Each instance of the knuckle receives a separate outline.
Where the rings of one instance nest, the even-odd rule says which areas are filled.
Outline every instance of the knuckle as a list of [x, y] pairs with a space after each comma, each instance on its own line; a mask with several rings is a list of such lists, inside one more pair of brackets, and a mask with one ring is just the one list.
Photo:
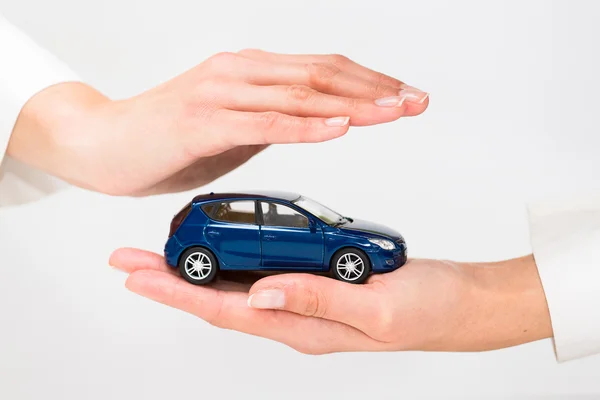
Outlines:
[[314, 289], [311, 287], [305, 287], [302, 289], [304, 301], [302, 305], [300, 310], [303, 315], [320, 318], [324, 317], [327, 313], [328, 305], [326, 296], [319, 290]]
[[330, 85], [333, 80], [341, 71], [338, 67], [331, 63], [311, 63], [306, 65], [307, 70], [309, 79], [310, 85], [325, 86]]
[[262, 52], [261, 50], [252, 48], [241, 49], [237, 54], [238, 54], [242, 56], [247, 56], [251, 57], [252, 56], [259, 56]]
[[377, 72], [375, 76], [375, 82], [382, 85], [386, 86], [395, 87], [399, 86], [400, 82], [397, 80], [393, 78], [382, 73]]
[[265, 112], [258, 115], [257, 119], [259, 124], [260, 124], [262, 129], [269, 130], [276, 129], [282, 120], [282, 115], [276, 112], [271, 111]]
[[359, 99], [355, 98], [342, 98], [343, 107], [351, 111], [354, 111], [358, 109], [360, 103]]
[[234, 53], [230, 52], [221, 52], [212, 56], [211, 59], [212, 60], [216, 62], [225, 62], [237, 59], [238, 55]]
[[243, 57], [239, 55], [231, 52], [221, 52], [212, 56], [205, 61], [204, 66], [206, 68], [211, 72], [219, 72], [227, 66], [232, 64], [236, 62]]
[[308, 316], [318, 317], [321, 312], [320, 309], [318, 296], [311, 290], [307, 290], [305, 304], [304, 302], [302, 313]]
[[314, 140], [313, 137], [318, 134], [318, 128], [317, 130], [315, 122], [307, 118], [299, 118], [294, 121], [294, 126], [290, 130], [289, 135], [293, 142], [297, 142], [301, 143], [306, 142], [310, 142]]
[[300, 85], [292, 85], [287, 88], [288, 95], [292, 100], [299, 101], [307, 101], [314, 95], [316, 91], [308, 86]]
[[369, 86], [369, 91], [372, 97], [376, 98], [383, 97], [387, 95], [391, 95], [390, 91], [388, 86], [380, 82], [377, 82]]
[[343, 55], [339, 54], [332, 54], [327, 57], [329, 62], [335, 66], [342, 66], [346, 65], [352, 61], [347, 57]]

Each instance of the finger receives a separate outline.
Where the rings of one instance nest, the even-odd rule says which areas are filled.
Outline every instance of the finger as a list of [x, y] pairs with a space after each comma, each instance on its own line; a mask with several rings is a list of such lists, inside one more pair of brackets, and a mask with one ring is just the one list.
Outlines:
[[367, 93], [366, 97], [371, 99], [382, 98], [386, 94], [390, 96], [399, 96], [405, 98], [407, 105], [404, 116], [416, 116], [425, 111], [429, 102], [429, 94], [397, 79], [365, 67], [341, 55], [293, 55], [272, 53], [253, 49], [241, 50], [239, 54], [246, 58], [258, 61], [264, 61], [279, 64], [297, 64], [308, 71], [310, 81], [320, 82], [322, 86], [328, 87], [335, 83], [334, 81], [329, 82], [330, 76], [338, 70], [345, 73], [339, 79], [340, 84], [344, 83], [344, 77], [354, 76], [369, 83], [362, 90], [356, 84], [346, 89], [355, 93]]
[[248, 307], [246, 294], [226, 292], [207, 287], [194, 286], [169, 274], [151, 270], [141, 270], [130, 275], [125, 285], [129, 290], [158, 302], [190, 313], [220, 328], [231, 329], [250, 334], [263, 337], [283, 343], [305, 353], [318, 354], [351, 350], [355, 351], [382, 350], [386, 348], [385, 344], [374, 340], [354, 328], [336, 322], [306, 317], [283, 311], [259, 310]]
[[[164, 257], [158, 254], [140, 249], [130, 248], [121, 248], [112, 253], [109, 260], [109, 265], [130, 274], [137, 271], [146, 270], [163, 272], [171, 274], [175, 276], [179, 276], [178, 270], [166, 264]], [[212, 286], [221, 290], [242, 292], [247, 293], [253, 282], [238, 282], [231, 280], [218, 279]]]
[[305, 85], [324, 93], [345, 97], [376, 99], [381, 99], [393, 96], [405, 97], [407, 105], [405, 116], [411, 116], [421, 114], [427, 107], [429, 102], [428, 93], [417, 90], [407, 85], [401, 85], [399, 91], [396, 84], [390, 85], [378, 80], [369, 80], [345, 71], [331, 63], [278, 63], [245, 57], [239, 54], [229, 53], [221, 53], [202, 63], [202, 69], [217, 79], [221, 77], [231, 80], [241, 80], [258, 85]]
[[174, 274], [177, 274], [177, 270], [167, 265], [162, 255], [151, 252], [134, 248], [121, 248], [114, 251], [109, 258], [109, 265], [127, 273], [132, 273], [139, 270], [152, 270]]
[[399, 95], [399, 89], [384, 84], [372, 82], [340, 70], [340, 69], [330, 64], [303, 64], [265, 63], [259, 68], [251, 68], [246, 71], [246, 82], [258, 85], [289, 85], [298, 84], [308, 86], [323, 93], [346, 97], [372, 99], [384, 98]]
[[349, 117], [343, 116], [328, 118], [318, 118], [314, 117], [308, 118], [298, 117], [271, 111], [259, 113], [235, 111], [223, 109], [219, 111], [222, 115], [218, 133], [225, 141], [224, 145], [231, 147], [235, 145], [254, 145], [300, 143], [313, 143], [327, 141], [342, 136], [349, 130]]
[[379, 323], [386, 322], [380, 320], [386, 318], [381, 298], [373, 288], [367, 285], [354, 285], [342, 282], [325, 277], [305, 274], [288, 274], [264, 278], [251, 287], [248, 303], [252, 307], [264, 309], [280, 309], [302, 315], [322, 318], [347, 324], [367, 333], [377, 328]]
[[237, 55], [227, 53], [218, 57], [213, 57], [205, 67], [212, 76], [216, 78], [222, 77], [228, 80], [243, 80], [248, 83], [259, 85], [292, 85], [296, 84], [308, 86], [323, 93], [347, 97], [375, 99], [399, 95], [398, 88], [377, 82], [373, 82], [343, 71], [330, 63], [310, 63], [306, 64], [294, 63], [276, 63], [250, 59]]
[[398, 89], [402, 86], [403, 82], [397, 79], [370, 69], [351, 60], [344, 56], [335, 54], [329, 55], [307, 55], [283, 54], [273, 53], [255, 49], [247, 49], [239, 52], [240, 55], [252, 59], [280, 63], [298, 63], [302, 64], [321, 63], [329, 63], [339, 68], [344, 71], [375, 83], [380, 83]]
[[395, 96], [377, 100], [343, 97], [321, 93], [307, 86], [297, 85], [287, 86], [283, 85], [267, 86], [233, 83], [216, 86], [213, 93], [218, 98], [221, 105], [231, 110], [257, 112], [274, 111], [290, 115], [302, 117], [317, 117], [328, 118], [342, 115], [350, 117], [350, 121], [353, 126], [359, 126], [372, 125], [396, 120], [402, 116], [406, 110], [403, 97]]
[[415, 116], [420, 114], [424, 112], [427, 108], [429, 104], [429, 93], [424, 92], [419, 89], [407, 85], [403, 85], [399, 93], [400, 97], [404, 98], [407, 107], [404, 116]]

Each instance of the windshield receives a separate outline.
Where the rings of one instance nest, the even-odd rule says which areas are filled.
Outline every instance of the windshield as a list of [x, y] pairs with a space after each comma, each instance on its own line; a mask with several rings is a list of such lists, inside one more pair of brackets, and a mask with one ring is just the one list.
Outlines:
[[330, 225], [340, 222], [344, 219], [344, 217], [332, 210], [317, 202], [303, 196], [298, 199], [292, 202], [296, 205], [302, 208], [320, 219]]

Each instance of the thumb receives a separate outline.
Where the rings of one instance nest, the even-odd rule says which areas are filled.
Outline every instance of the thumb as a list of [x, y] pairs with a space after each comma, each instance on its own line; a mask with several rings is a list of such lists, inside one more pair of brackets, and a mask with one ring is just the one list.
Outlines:
[[349, 284], [325, 277], [306, 274], [286, 274], [267, 277], [260, 280], [253, 285], [249, 292], [248, 305], [253, 308], [262, 309], [279, 309], [306, 316], [322, 318], [348, 324], [365, 332], [375, 319], [375, 322], [380, 314], [381, 299], [379, 295], [371, 286]]

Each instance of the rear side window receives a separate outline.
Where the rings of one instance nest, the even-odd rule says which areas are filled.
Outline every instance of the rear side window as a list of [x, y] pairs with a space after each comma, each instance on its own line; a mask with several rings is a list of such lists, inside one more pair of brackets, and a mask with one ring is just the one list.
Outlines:
[[246, 224], [256, 224], [255, 211], [255, 201], [245, 201], [240, 201], [224, 202], [219, 204], [211, 216], [212, 219], [219, 221]]
[[208, 217], [212, 217], [213, 213], [217, 207], [219, 203], [216, 203], [212, 202], [214, 203], [210, 203], [204, 204], [201, 206], [201, 208]]
[[170, 229], [169, 236], [170, 237], [174, 234], [185, 219], [189, 214], [192, 208], [192, 202], [190, 202], [182, 209], [175, 215], [171, 223]]

